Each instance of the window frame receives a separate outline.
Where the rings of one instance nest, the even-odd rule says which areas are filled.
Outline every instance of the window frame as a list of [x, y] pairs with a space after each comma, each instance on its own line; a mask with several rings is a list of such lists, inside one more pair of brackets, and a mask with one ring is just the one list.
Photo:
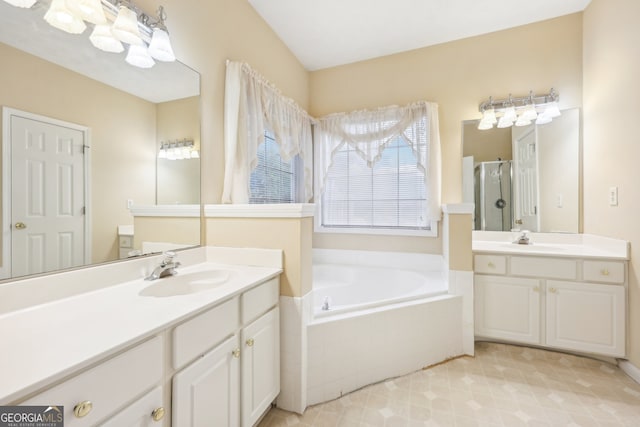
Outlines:
[[[403, 236], [426, 237], [438, 237], [438, 225], [439, 221], [435, 220], [428, 221], [428, 229], [387, 226], [374, 227], [372, 226], [346, 226], [342, 227], [338, 226], [329, 227], [322, 224], [322, 203], [323, 195], [316, 194], [315, 202], [314, 227], [314, 232], [320, 233], [333, 234], [373, 235], [388, 236]], [[316, 179], [319, 179], [315, 172], [314, 166], [314, 174]], [[318, 188], [317, 181], [316, 188]]]
[[[252, 197], [251, 176], [257, 168], [251, 171], [249, 182], [249, 204], [254, 205], [260, 205], [271, 204], [275, 205], [279, 204], [286, 205], [303, 203], [304, 195], [304, 165], [300, 155], [295, 155], [291, 160], [294, 188], [293, 194], [294, 200], [290, 202], [281, 202], [259, 203], [251, 202]], [[276, 145], [280, 146], [273, 132], [268, 129], [264, 129], [264, 140], [258, 147], [259, 150], [268, 138], [273, 141]], [[279, 151], [277, 155], [281, 158]]]

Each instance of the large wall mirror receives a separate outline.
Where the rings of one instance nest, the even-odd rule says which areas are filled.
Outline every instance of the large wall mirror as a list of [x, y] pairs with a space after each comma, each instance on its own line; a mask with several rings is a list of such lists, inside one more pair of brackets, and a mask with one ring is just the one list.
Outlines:
[[[95, 49], [88, 40], [91, 28], [80, 35], [70, 35], [50, 26], [43, 20], [49, 1], [39, 1], [30, 9], [16, 8], [0, 0], [0, 105], [2, 109], [2, 233], [0, 279], [4, 279], [117, 260], [148, 252], [132, 246], [123, 252], [122, 243], [133, 243], [139, 218], [132, 207], [160, 208], [178, 204], [200, 211], [200, 159], [194, 158], [158, 162], [160, 144], [187, 140], [196, 151], [200, 149], [200, 78], [198, 73], [179, 62], [158, 62], [150, 69], [136, 68], [124, 62], [126, 51], [117, 55]], [[143, 240], [149, 240], [156, 249], [170, 243], [172, 248], [200, 245], [199, 218], [190, 215], [189, 238], [179, 229], [185, 218], [177, 218], [175, 227], [167, 226], [173, 214], [164, 215], [164, 226], [146, 225]], [[64, 217], [75, 225], [57, 229], [51, 217]], [[56, 154], [50, 157], [50, 145]], [[171, 236], [163, 234], [170, 229]]]
[[474, 230], [507, 231], [518, 229], [540, 232], [553, 232], [576, 233], [580, 231], [580, 115], [578, 109], [563, 110], [561, 115], [548, 124], [478, 130], [478, 120], [463, 121], [463, 201], [475, 203]]

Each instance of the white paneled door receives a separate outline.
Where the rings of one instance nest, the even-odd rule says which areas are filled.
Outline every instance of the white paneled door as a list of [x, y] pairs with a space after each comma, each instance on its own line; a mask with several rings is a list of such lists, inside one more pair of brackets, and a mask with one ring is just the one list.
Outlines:
[[85, 228], [86, 214], [84, 156], [87, 132], [80, 127], [66, 126], [60, 122], [37, 116], [12, 113], [9, 119], [9, 126], [11, 165], [10, 235], [11, 245], [11, 273], [13, 277], [45, 272], [84, 265], [85, 261]]
[[525, 134], [513, 138], [514, 166], [514, 194], [513, 194], [515, 213], [515, 228], [532, 231], [539, 231], [538, 200], [538, 178], [536, 133], [535, 129]]

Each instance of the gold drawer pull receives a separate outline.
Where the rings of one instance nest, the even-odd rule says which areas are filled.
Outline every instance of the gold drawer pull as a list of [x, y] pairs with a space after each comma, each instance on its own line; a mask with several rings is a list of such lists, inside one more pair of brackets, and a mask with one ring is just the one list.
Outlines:
[[558, 293], [558, 290], [555, 288], [551, 287], [549, 290], [550, 293]]
[[601, 269], [601, 274], [604, 276], [609, 276], [609, 274], [610, 274], [608, 269], [603, 269], [602, 271]]
[[533, 289], [534, 292], [538, 293], [540, 291], [540, 287], [539, 286], [535, 286]]
[[162, 420], [165, 414], [165, 410], [163, 407], [159, 407], [154, 410], [153, 411], [151, 414], [153, 420], [157, 422], [158, 421]]
[[249, 338], [246, 342], [246, 345], [250, 347], [252, 347], [254, 344], [254, 340], [253, 338]]
[[490, 268], [495, 268], [495, 264], [492, 262], [490, 262], [486, 265]]
[[90, 413], [92, 409], [92, 402], [90, 401], [84, 401], [79, 403], [75, 406], [73, 411], [74, 415], [78, 418], [80, 418], [84, 417]]
[[239, 358], [240, 356], [240, 349], [236, 349], [232, 352], [232, 356], [235, 358]]

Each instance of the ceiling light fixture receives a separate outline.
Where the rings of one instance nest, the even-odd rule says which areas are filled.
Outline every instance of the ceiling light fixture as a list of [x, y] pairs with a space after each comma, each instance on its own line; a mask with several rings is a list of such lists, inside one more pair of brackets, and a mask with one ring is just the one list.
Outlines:
[[514, 125], [519, 126], [525, 126], [535, 121], [536, 124], [545, 124], [551, 122], [553, 118], [560, 116], [560, 111], [558, 105], [559, 95], [552, 87], [548, 94], [535, 96], [532, 90], [528, 96], [515, 98], [510, 95], [507, 99], [499, 100], [495, 100], [491, 97], [486, 101], [480, 104], [479, 111], [483, 114], [477, 129], [484, 130], [491, 129], [497, 123], [497, 128], [506, 128]]

